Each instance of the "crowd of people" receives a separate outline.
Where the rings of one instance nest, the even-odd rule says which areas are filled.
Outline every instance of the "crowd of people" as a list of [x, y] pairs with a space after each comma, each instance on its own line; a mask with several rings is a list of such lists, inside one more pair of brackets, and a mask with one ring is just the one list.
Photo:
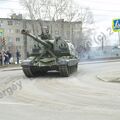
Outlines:
[[[0, 65], [1, 65], [5, 64], [4, 65], [8, 64], [12, 64], [11, 63], [13, 57], [11, 52], [9, 51], [0, 51]], [[19, 63], [20, 53], [17, 49], [16, 55], [16, 59], [18, 65]]]

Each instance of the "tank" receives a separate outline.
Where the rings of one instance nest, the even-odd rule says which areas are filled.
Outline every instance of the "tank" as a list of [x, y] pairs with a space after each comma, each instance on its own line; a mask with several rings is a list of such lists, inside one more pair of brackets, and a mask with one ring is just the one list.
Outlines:
[[[71, 44], [69, 40], [64, 40], [60, 38], [62, 37], [58, 37], [52, 40], [48, 39], [45, 35], [45, 38], [43, 33], [42, 38], [41, 40], [41, 36], [36, 36], [30, 33], [26, 30], [22, 30], [21, 32], [22, 34], [30, 37], [39, 44], [36, 46], [35, 44], [32, 54], [30, 54], [28, 58], [21, 63], [22, 68], [24, 73], [27, 77], [34, 77], [39, 76], [44, 74], [45, 75], [48, 71], [55, 70], [59, 72], [60, 74], [60, 76], [67, 77], [74, 71], [76, 71], [78, 66], [78, 58], [77, 58], [75, 49], [73, 45], [74, 44]], [[46, 39], [43, 39], [44, 38]]]

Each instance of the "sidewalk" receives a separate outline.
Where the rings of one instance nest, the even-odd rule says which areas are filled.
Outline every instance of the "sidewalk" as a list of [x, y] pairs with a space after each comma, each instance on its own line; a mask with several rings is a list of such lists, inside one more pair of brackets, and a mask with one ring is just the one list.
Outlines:
[[120, 82], [120, 71], [115, 71], [111, 72], [99, 73], [96, 77], [100, 80], [107, 82]]
[[10, 64], [6, 65], [0, 66], [0, 69], [4, 71], [15, 70], [21, 70], [22, 68], [20, 64]]
[[120, 59], [99, 59], [101, 60], [97, 60], [85, 61], [80, 61], [79, 63], [80, 65], [84, 64], [88, 64], [101, 63], [114, 62], [120, 62]]

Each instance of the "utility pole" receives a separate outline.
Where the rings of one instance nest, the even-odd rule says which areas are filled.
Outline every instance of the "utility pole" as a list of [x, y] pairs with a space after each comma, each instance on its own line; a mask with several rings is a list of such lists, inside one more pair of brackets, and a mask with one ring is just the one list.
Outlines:
[[101, 41], [102, 47], [102, 52], [104, 48], [104, 38], [102, 37]]
[[4, 65], [4, 56], [5, 44], [4, 34], [4, 30], [2, 29], [0, 29], [0, 36], [1, 48], [2, 61], [2, 65]]
[[72, 38], [71, 36], [72, 39], [71, 39], [72, 44], [74, 40], [73, 39], [74, 39], [74, 35], [73, 24], [71, 24], [71, 28], [72, 26], [71, 31], [72, 31], [71, 34]]
[[3, 47], [1, 52], [2, 56], [2, 65], [4, 65], [4, 49]]
[[61, 36], [64, 40], [64, 19], [62, 19], [60, 20], [61, 28]]
[[118, 42], [119, 40], [118, 45], [120, 48], [120, 32], [118, 32]]
[[[24, 59], [28, 58], [27, 57], [27, 36], [25, 35], [23, 35], [23, 39], [24, 43], [23, 41], [24, 45]], [[23, 29], [26, 29], [27, 28], [26, 24], [26, 20], [23, 20]]]

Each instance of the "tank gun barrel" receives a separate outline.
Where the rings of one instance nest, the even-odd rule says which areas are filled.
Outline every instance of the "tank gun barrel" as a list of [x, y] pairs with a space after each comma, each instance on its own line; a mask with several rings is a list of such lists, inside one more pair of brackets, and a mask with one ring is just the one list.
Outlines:
[[26, 35], [30, 37], [37, 42], [43, 45], [44, 46], [46, 46], [48, 48], [52, 47], [47, 43], [39, 38], [35, 36], [30, 33], [29, 32], [29, 31], [23, 29], [21, 32], [21, 34], [22, 34]]

